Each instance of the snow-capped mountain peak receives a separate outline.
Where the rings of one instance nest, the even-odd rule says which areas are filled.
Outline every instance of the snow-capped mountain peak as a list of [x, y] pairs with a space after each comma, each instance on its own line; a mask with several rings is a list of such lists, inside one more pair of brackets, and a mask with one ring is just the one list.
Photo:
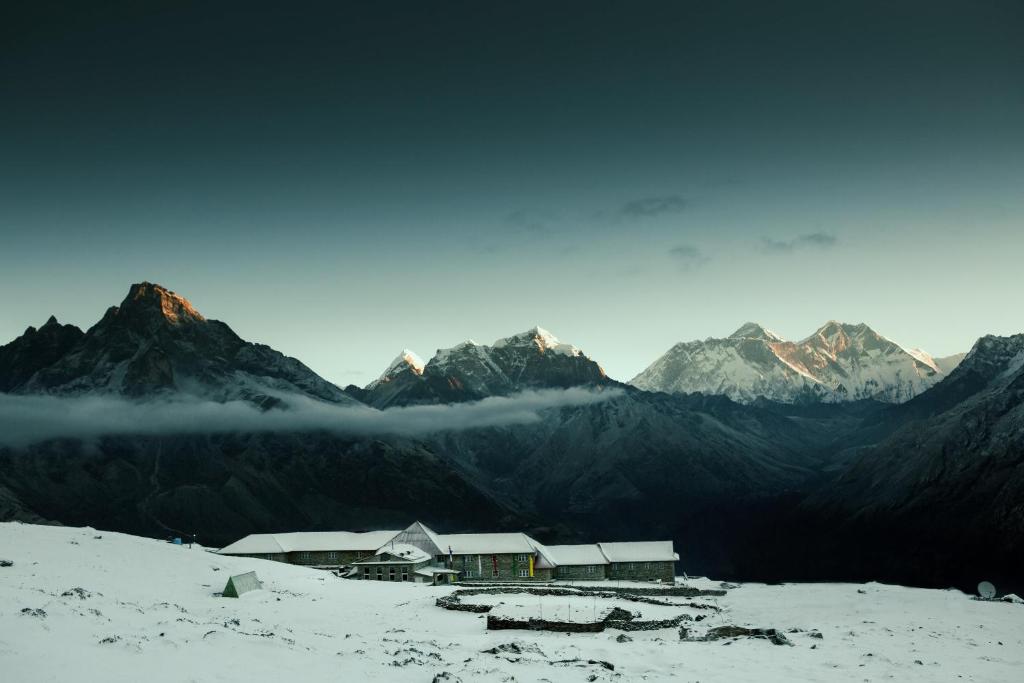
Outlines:
[[367, 385], [366, 389], [371, 390], [383, 383], [387, 383], [392, 381], [398, 376], [406, 372], [410, 372], [417, 376], [422, 375], [425, 366], [425, 362], [415, 353], [408, 349], [404, 349], [389, 365], [379, 378]]
[[581, 351], [573, 345], [561, 342], [555, 335], [543, 328], [536, 326], [525, 332], [497, 340], [492, 344], [492, 348], [518, 347], [534, 345], [541, 352], [551, 351], [562, 354], [574, 356], [581, 355]]
[[722, 394], [741, 402], [749, 402], [761, 397], [786, 402], [810, 400], [833, 401], [868, 399], [897, 403], [910, 399], [941, 380], [956, 364], [955, 356], [941, 364], [920, 349], [909, 350], [877, 333], [864, 323], [852, 324], [831, 320], [800, 342], [787, 341], [755, 323], [747, 323], [727, 338], [677, 344], [630, 382], [641, 389], [677, 393]]
[[731, 339], [760, 339], [775, 342], [784, 341], [782, 337], [754, 322], [747, 322], [728, 337]]

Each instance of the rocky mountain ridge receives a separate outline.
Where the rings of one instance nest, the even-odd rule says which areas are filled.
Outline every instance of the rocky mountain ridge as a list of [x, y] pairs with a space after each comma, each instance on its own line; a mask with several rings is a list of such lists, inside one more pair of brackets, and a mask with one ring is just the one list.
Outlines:
[[678, 343], [630, 382], [643, 390], [673, 393], [698, 393], [724, 395], [742, 403], [750, 403], [760, 398], [789, 403], [814, 401], [829, 402], [865, 400], [900, 403], [914, 397], [940, 381], [956, 363], [956, 357], [937, 360], [917, 349], [908, 350], [877, 333], [865, 324], [851, 325], [831, 320], [800, 342], [791, 342], [755, 323], [747, 323], [727, 338]]
[[560, 341], [551, 333], [539, 326], [527, 331], [497, 340], [489, 347], [469, 340], [450, 348], [439, 349], [426, 364], [417, 365], [409, 360], [411, 352], [403, 352], [389, 367], [382, 376], [361, 390], [349, 388], [350, 393], [373, 406], [382, 408], [394, 405], [408, 405], [439, 402], [444, 403], [483, 399], [489, 396], [503, 396], [530, 389], [612, 384], [601, 367], [576, 347]]
[[[270, 406], [279, 401], [279, 394], [296, 393], [335, 403], [351, 403], [352, 399], [294, 358], [290, 358], [266, 346], [243, 341], [224, 323], [204, 318], [186, 299], [158, 285], [145, 282], [132, 285], [121, 304], [108, 309], [101, 320], [84, 333], [70, 326], [58, 326], [55, 321], [0, 348], [0, 375], [9, 393], [62, 395], [111, 394], [137, 398], [170, 394], [196, 396], [217, 401], [244, 400]], [[43, 346], [51, 351], [26, 351]]]

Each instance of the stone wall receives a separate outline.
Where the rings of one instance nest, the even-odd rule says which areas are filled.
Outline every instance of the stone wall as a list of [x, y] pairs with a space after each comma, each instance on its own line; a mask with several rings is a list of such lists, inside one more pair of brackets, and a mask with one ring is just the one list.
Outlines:
[[[288, 553], [287, 561], [291, 564], [313, 566], [338, 566], [350, 564], [358, 560], [373, 556], [375, 549], [355, 551], [297, 551]], [[334, 558], [330, 555], [334, 552]]]
[[[356, 572], [353, 578], [362, 580], [401, 581], [407, 581], [412, 582], [416, 580], [415, 570], [424, 567], [429, 563], [425, 562], [418, 563], [394, 563], [378, 564], [355, 566]], [[403, 570], [406, 574], [403, 579]]]
[[559, 565], [555, 572], [556, 578], [560, 580], [568, 580], [573, 581], [582, 580], [604, 580], [607, 576], [607, 565]]
[[608, 578], [614, 580], [651, 581], [659, 579], [664, 583], [674, 583], [674, 562], [667, 561], [665, 562], [633, 562], [611, 563], [608, 567]]
[[244, 557], [269, 560], [280, 562], [288, 562], [287, 555], [283, 554], [231, 554], [230, 557]]
[[[520, 559], [518, 554], [485, 554], [481, 555], [454, 555], [450, 567], [447, 556], [444, 561], [445, 566], [460, 572], [460, 580], [479, 581], [485, 582], [496, 581], [506, 582], [511, 581], [519, 582], [548, 581], [553, 577], [550, 569], [539, 569], [535, 568], [533, 577], [520, 575], [521, 570], [529, 571], [529, 559]], [[492, 558], [496, 558], [497, 570], [497, 576], [493, 575], [495, 563]]]

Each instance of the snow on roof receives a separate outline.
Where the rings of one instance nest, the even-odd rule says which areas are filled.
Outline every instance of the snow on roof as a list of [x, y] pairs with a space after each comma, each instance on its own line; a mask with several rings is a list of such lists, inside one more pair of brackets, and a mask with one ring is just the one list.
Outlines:
[[353, 563], [361, 565], [366, 564], [373, 564], [388, 563], [387, 560], [382, 559], [385, 554], [399, 558], [404, 562], [416, 563], [431, 560], [431, 555], [418, 547], [405, 543], [387, 543], [375, 553], [373, 557]]
[[269, 534], [251, 534], [218, 551], [219, 554], [231, 555], [242, 554], [275, 554], [299, 551], [371, 551], [379, 548], [400, 532], [386, 529], [385, 531], [356, 532], [341, 531], [325, 532], [300, 532]]
[[445, 575], [451, 574], [452, 575], [457, 575], [459, 571], [443, 568], [427, 566], [416, 570], [412, 573], [424, 576], [431, 576], [440, 574]]
[[650, 542], [627, 542], [599, 543], [598, 545], [602, 553], [609, 562], [664, 561], [676, 561], [680, 558], [673, 550], [673, 541], [652, 541]]
[[388, 540], [395, 543], [407, 543], [423, 550], [429, 555], [438, 555], [446, 553], [447, 546], [442, 546], [439, 535], [424, 524], [417, 521]]
[[458, 555], [475, 554], [497, 554], [518, 553], [533, 554], [535, 550], [535, 542], [524, 533], [511, 533], [450, 534], [439, 535], [439, 546], [446, 555], [451, 547], [451, 553]]
[[251, 534], [243, 538], [218, 551], [219, 554], [276, 554], [288, 552], [281, 545], [276, 538], [274, 534]]
[[598, 544], [584, 544], [582, 545], [553, 545], [545, 546], [548, 555], [557, 566], [588, 565], [607, 565], [609, 561], [602, 552]]

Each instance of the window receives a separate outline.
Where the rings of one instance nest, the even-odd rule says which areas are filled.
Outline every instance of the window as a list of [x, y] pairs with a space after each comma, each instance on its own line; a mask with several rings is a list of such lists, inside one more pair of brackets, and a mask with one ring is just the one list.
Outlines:
[[336, 560], [339, 554], [335, 551], [330, 551], [327, 556], [329, 560]]
[[368, 567], [364, 567], [363, 570], [363, 579], [366, 580], [370, 580], [370, 568]]
[[519, 569], [519, 577], [529, 577], [529, 570], [527, 569]]
[[402, 581], [404, 582], [408, 582], [409, 580], [409, 571], [408, 567], [403, 567], [402, 570]]
[[396, 579], [396, 569], [394, 566], [390, 566], [392, 567], [389, 567], [389, 581], [395, 581]]
[[596, 571], [596, 566], [590, 565], [589, 565], [585, 567], [585, 573], [588, 574], [594, 574]]
[[644, 565], [644, 569], [650, 569], [651, 563], [649, 562], [645, 562]]
[[304, 561], [308, 561], [310, 558], [310, 552], [305, 551], [300, 553], [300, 560]]
[[464, 578], [473, 578], [473, 572], [471, 569], [467, 569], [463, 571]]
[[516, 556], [516, 561], [519, 562], [527, 562], [528, 560], [528, 554], [519, 554], [517, 555]]
[[376, 580], [381, 581], [383, 580], [383, 568], [379, 566], [378, 566], [376, 570]]

